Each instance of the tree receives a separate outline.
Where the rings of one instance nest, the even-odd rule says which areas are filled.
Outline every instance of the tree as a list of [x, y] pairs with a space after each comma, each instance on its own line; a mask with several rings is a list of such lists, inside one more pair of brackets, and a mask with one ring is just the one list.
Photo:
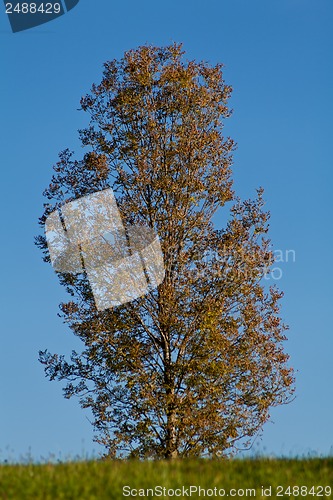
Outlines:
[[[69, 362], [63, 357], [41, 350], [40, 357], [48, 379], [66, 381], [65, 397], [78, 396], [82, 407], [91, 409], [97, 442], [103, 444], [109, 457], [169, 458], [195, 456], [224, 456], [241, 446], [248, 446], [268, 419], [270, 407], [290, 402], [293, 391], [293, 370], [288, 365], [288, 356], [283, 349], [286, 327], [280, 318], [279, 303], [282, 293], [264, 279], [274, 260], [270, 242], [265, 236], [268, 230], [269, 213], [264, 210], [263, 191], [259, 188], [255, 200], [239, 201], [232, 190], [231, 167], [234, 142], [223, 134], [223, 121], [230, 116], [228, 102], [232, 88], [224, 83], [222, 65], [211, 66], [203, 62], [185, 61], [181, 45], [175, 44], [164, 48], [145, 46], [126, 52], [122, 60], [106, 62], [101, 83], [92, 87], [91, 93], [81, 99], [82, 110], [90, 114], [90, 125], [79, 133], [82, 145], [88, 149], [81, 160], [74, 159], [74, 154], [67, 149], [61, 153], [50, 184], [44, 194], [48, 201], [39, 223], [43, 226], [48, 215], [67, 202], [107, 188], [114, 190], [123, 219], [126, 224], [148, 225], [159, 234], [165, 265], [165, 280], [154, 290], [133, 302], [98, 312], [86, 274], [57, 273], [72, 299], [60, 306], [64, 320], [83, 343], [82, 353], [73, 352]], [[221, 229], [215, 228], [212, 221], [214, 214], [230, 202], [228, 223]], [[45, 262], [50, 260], [45, 237], [39, 236], [36, 244], [43, 249]]]

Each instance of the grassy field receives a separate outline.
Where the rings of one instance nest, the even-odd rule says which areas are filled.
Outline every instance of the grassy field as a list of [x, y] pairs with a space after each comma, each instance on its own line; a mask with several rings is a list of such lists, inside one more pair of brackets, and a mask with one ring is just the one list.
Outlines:
[[296, 460], [286, 459], [275, 460], [265, 459], [208, 461], [200, 460], [196, 461], [156, 462], [102, 462], [96, 461], [58, 464], [32, 465], [0, 465], [0, 500], [13, 499], [17, 500], [32, 499], [36, 500], [87, 499], [95, 500], [133, 498], [265, 498], [333, 498], [330, 488], [333, 484], [333, 458]]

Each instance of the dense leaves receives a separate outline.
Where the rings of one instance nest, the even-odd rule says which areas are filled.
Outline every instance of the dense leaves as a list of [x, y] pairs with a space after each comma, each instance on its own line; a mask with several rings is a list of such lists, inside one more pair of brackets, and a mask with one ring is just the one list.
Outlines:
[[[52, 210], [71, 200], [110, 187], [114, 189], [125, 224], [150, 225], [160, 237], [165, 263], [165, 279], [158, 289], [131, 303], [101, 312], [96, 309], [90, 287], [85, 275], [59, 274], [59, 279], [72, 297], [72, 301], [61, 305], [62, 317], [83, 343], [82, 353], [73, 352], [71, 360], [43, 351], [39, 356], [49, 378], [67, 381], [65, 397], [79, 396], [82, 407], [92, 410], [97, 441], [105, 445], [107, 456], [153, 457], [221, 456], [249, 443], [269, 417], [269, 408], [289, 401], [293, 391], [293, 371], [287, 365], [288, 357], [282, 347], [286, 328], [279, 315], [279, 301], [282, 295], [276, 288], [267, 289], [264, 278], [273, 261], [270, 243], [266, 238], [269, 215], [264, 209], [261, 188], [255, 200], [239, 201], [232, 191], [231, 172], [233, 141], [223, 135], [223, 121], [231, 115], [227, 105], [232, 89], [223, 80], [222, 66], [184, 60], [181, 46], [175, 44], [165, 48], [146, 46], [127, 52], [122, 60], [106, 62], [102, 82], [92, 87], [91, 93], [81, 99], [82, 109], [90, 115], [90, 125], [79, 133], [87, 152], [80, 161], [69, 150], [62, 152], [45, 195], [47, 202], [41, 224]], [[211, 220], [219, 209], [228, 210], [230, 220], [223, 229], [216, 229]], [[45, 261], [49, 260], [45, 237], [39, 236], [36, 242], [44, 252]]]

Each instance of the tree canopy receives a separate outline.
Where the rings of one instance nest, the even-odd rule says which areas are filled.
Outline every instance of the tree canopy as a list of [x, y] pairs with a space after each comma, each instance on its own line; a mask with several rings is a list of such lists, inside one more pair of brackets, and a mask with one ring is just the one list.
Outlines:
[[[124, 224], [148, 226], [159, 234], [165, 267], [165, 278], [157, 288], [131, 302], [102, 311], [97, 310], [86, 273], [58, 273], [59, 280], [71, 296], [69, 301], [60, 305], [63, 319], [82, 342], [82, 352], [73, 352], [69, 361], [63, 356], [41, 350], [40, 357], [48, 378], [65, 381], [65, 397], [78, 396], [82, 407], [91, 409], [97, 441], [105, 446], [106, 457], [168, 458], [196, 456], [223, 456], [240, 447], [249, 445], [268, 419], [270, 408], [290, 401], [293, 391], [293, 371], [288, 365], [288, 356], [283, 347], [286, 328], [280, 316], [279, 305], [282, 294], [276, 287], [268, 287], [264, 277], [274, 262], [271, 245], [267, 237], [269, 214], [264, 208], [263, 191], [259, 188], [255, 199], [242, 201], [234, 194], [231, 175], [233, 140], [223, 134], [224, 120], [231, 116], [228, 104], [232, 89], [223, 79], [223, 66], [185, 60], [182, 45], [174, 44], [167, 47], [143, 46], [125, 53], [122, 59], [105, 62], [103, 78], [81, 101], [82, 110], [90, 114], [90, 124], [79, 133], [86, 152], [80, 160], [68, 149], [60, 153], [51, 182], [44, 194], [47, 199], [41, 225], [52, 211], [75, 199], [109, 188], [113, 189]], [[227, 211], [228, 221], [224, 227], [215, 228], [212, 217], [219, 211]], [[50, 259], [45, 236], [36, 238], [46, 261]]]

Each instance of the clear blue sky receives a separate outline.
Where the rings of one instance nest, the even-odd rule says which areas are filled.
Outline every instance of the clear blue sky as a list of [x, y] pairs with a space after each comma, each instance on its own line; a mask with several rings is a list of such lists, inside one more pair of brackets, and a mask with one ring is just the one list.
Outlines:
[[291, 356], [291, 363], [297, 370], [297, 398], [292, 404], [272, 411], [272, 423], [266, 424], [259, 450], [269, 454], [327, 454], [333, 450], [332, 417], [333, 412], [332, 259], [332, 195], [333, 173], [332, 153], [333, 79], [333, 4], [331, 0], [222, 0], [157, 2], [152, 0], [98, 1], [81, 0], [77, 7], [63, 17], [29, 31], [13, 34], [3, 8], [0, 13], [1, 149], [1, 261], [0, 441], [1, 459], [26, 455], [30, 448], [33, 458], [47, 457], [51, 453], [63, 457], [98, 451], [97, 445], [92, 444], [92, 430], [87, 418], [76, 400], [64, 401], [60, 384], [48, 382], [38, 361], [38, 350], [48, 348], [51, 352], [68, 353], [79, 344], [57, 316], [58, 303], [66, 297], [52, 269], [41, 261], [41, 255], [33, 243], [33, 236], [38, 232], [37, 219], [42, 213], [42, 192], [48, 183], [59, 151], [69, 146], [81, 154], [76, 130], [87, 123], [88, 116], [78, 110], [80, 97], [101, 77], [103, 61], [121, 56], [125, 50], [147, 43], [166, 45], [173, 41], [183, 42], [189, 58], [225, 63], [225, 80], [234, 87], [232, 102], [234, 112], [225, 129], [238, 143], [234, 169], [235, 188], [242, 197], [254, 196], [256, 186], [263, 185], [268, 207], [272, 214], [270, 234], [276, 249], [296, 251], [296, 260], [281, 264], [283, 275], [277, 284], [285, 291], [282, 315], [291, 328], [286, 348]]

